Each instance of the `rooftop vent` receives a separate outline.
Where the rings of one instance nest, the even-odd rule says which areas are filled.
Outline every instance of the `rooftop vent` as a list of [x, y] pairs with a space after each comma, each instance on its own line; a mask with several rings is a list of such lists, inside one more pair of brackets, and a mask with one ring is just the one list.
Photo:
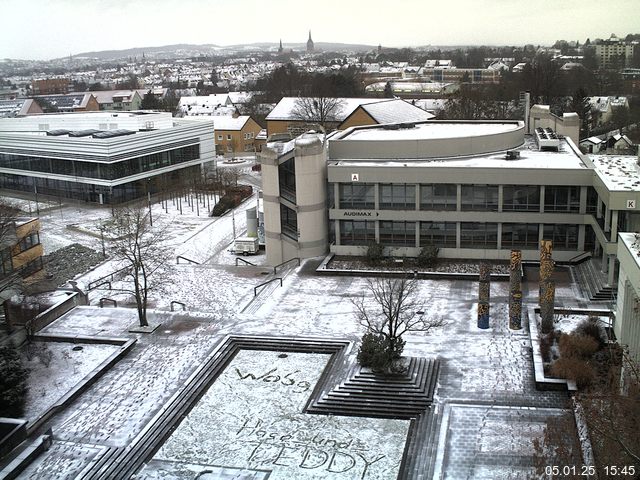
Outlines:
[[388, 130], [396, 130], [400, 129], [400, 125], [398, 124], [385, 124], [384, 126], [383, 124], [383, 129]]
[[537, 127], [535, 130], [536, 143], [537, 143], [539, 150], [553, 150], [557, 151], [559, 147], [560, 141], [556, 133], [551, 128], [547, 128]]
[[399, 126], [400, 129], [411, 129], [415, 128], [415, 123], [407, 122], [403, 123], [400, 123]]
[[511, 150], [507, 150], [505, 158], [508, 160], [516, 160], [520, 158], [520, 151]]

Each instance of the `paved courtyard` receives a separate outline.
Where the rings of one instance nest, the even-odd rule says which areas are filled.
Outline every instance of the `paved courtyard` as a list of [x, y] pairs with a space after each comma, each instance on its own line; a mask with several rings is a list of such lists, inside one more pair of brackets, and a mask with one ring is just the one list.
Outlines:
[[[229, 216], [213, 220], [195, 219], [194, 228], [181, 238], [174, 234], [177, 255], [186, 252], [202, 261], [202, 265], [181, 264], [168, 266], [162, 287], [151, 295], [150, 322], [162, 324], [151, 334], [129, 333], [129, 327], [137, 322], [133, 308], [96, 308], [99, 297], [112, 294], [107, 290], [94, 290], [90, 295], [92, 306], [78, 307], [48, 326], [44, 333], [53, 334], [138, 338], [135, 347], [64, 411], [49, 422], [54, 438], [52, 447], [33, 462], [20, 478], [47, 479], [89, 478], [96, 461], [131, 447], [145, 432], [172, 399], [188, 385], [198, 368], [212, 356], [229, 335], [257, 335], [338, 339], [352, 342], [345, 355], [348, 361], [355, 362], [358, 340], [364, 332], [356, 320], [352, 299], [366, 292], [366, 279], [347, 276], [319, 276], [314, 272], [321, 259], [312, 259], [279, 271], [283, 286], [271, 282], [255, 296], [253, 287], [275, 276], [267, 266], [234, 266], [234, 257], [229, 252], [233, 219]], [[425, 334], [407, 334], [405, 356], [440, 358], [441, 370], [432, 408], [409, 434], [405, 427], [394, 429], [393, 442], [379, 448], [396, 459], [382, 469], [367, 468], [369, 459], [339, 475], [325, 468], [326, 478], [395, 478], [406, 440], [417, 441], [418, 449], [406, 449], [403, 479], [535, 479], [533, 439], [541, 437], [545, 423], [563, 413], [567, 405], [567, 393], [537, 391], [534, 385], [531, 346], [526, 320], [521, 331], [510, 331], [507, 316], [507, 281], [491, 283], [491, 328], [483, 331], [476, 326], [477, 282], [461, 280], [419, 280], [419, 296], [424, 302], [424, 314], [445, 318], [446, 326]], [[139, 474], [137, 478], [194, 478], [204, 472], [203, 465], [221, 468], [218, 478], [263, 478], [274, 466], [272, 452], [263, 452], [259, 465], [246, 461], [246, 452], [234, 456], [235, 445], [229, 440], [206, 437], [221, 427], [223, 420], [202, 413], [207, 404], [211, 409], [230, 408], [243, 412], [260, 407], [261, 390], [256, 390], [254, 400], [217, 405], [215, 391], [234, 389], [223, 372], [188, 416]], [[275, 461], [288, 465], [272, 478], [319, 478], [303, 467], [305, 451], [288, 450], [287, 455], [301, 458]], [[558, 272], [557, 304], [566, 306], [577, 305], [584, 300], [566, 272]], [[377, 419], [352, 419], [337, 429], [375, 432]], [[536, 275], [530, 272], [524, 285], [525, 303], [534, 304], [537, 299]], [[78, 279], [85, 284], [118, 267], [108, 262]], [[179, 459], [186, 476], [162, 476], [157, 472]], [[196, 443], [205, 442], [216, 455], [190, 448], [185, 441], [191, 436]], [[308, 397], [304, 391], [289, 416], [294, 423]], [[171, 300], [187, 304], [187, 312], [169, 312]], [[332, 417], [315, 416], [319, 428], [331, 428]], [[313, 368], [313, 385], [324, 367]], [[375, 444], [374, 432], [366, 437]]]

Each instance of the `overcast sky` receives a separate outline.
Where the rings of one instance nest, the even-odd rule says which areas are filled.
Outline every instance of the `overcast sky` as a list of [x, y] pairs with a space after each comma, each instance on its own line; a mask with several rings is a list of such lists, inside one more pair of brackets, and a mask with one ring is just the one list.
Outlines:
[[287, 0], [0, 0], [3, 19], [0, 29], [0, 58], [49, 59], [83, 52], [185, 43], [227, 45], [258, 42], [305, 42], [310, 29], [315, 42], [360, 43], [393, 47], [428, 45], [495, 45], [552, 44], [556, 39], [580, 40], [609, 37], [612, 32], [621, 37], [629, 33], [640, 33], [640, 0], [325, 0], [321, 1]]

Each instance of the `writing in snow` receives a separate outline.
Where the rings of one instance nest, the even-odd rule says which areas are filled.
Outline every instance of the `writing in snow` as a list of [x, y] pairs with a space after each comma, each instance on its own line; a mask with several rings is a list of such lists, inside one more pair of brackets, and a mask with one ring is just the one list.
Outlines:
[[371, 471], [371, 467], [385, 459], [386, 455], [372, 453], [371, 449], [357, 439], [350, 437], [346, 439], [337, 439], [324, 436], [322, 434], [305, 431], [296, 428], [285, 432], [277, 432], [269, 430], [262, 419], [253, 419], [247, 418], [236, 433], [236, 437], [252, 445], [247, 457], [247, 462], [254, 465], [292, 467], [308, 470], [324, 470], [330, 473], [347, 473], [356, 474], [358, 478], [365, 479]]

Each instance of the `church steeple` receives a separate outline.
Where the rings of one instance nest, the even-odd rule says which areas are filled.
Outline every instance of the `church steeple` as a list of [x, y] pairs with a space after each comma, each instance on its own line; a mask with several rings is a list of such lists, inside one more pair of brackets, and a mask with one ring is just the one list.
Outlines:
[[311, 36], [311, 32], [309, 29], [309, 36], [307, 42], [307, 51], [308, 53], [312, 53], [314, 50], [314, 43]]
[[278, 53], [282, 53], [283, 51], [282, 40], [280, 39], [278, 51]]

